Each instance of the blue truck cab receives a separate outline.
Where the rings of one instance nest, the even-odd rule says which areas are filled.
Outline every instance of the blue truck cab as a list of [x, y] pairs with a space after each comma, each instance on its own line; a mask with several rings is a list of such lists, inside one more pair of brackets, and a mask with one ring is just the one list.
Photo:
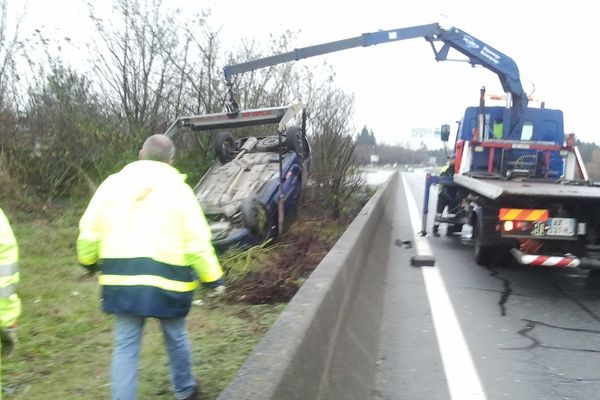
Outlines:
[[[459, 126], [455, 146], [458, 161], [464, 163], [458, 167], [463, 173], [473, 175], [492, 175], [508, 178], [519, 176], [531, 178], [541, 178], [556, 179], [564, 175], [564, 162], [561, 150], [565, 143], [565, 137], [562, 111], [543, 108], [525, 108], [522, 129], [513, 131], [512, 136], [504, 123], [509, 109], [499, 106], [488, 107], [468, 107]], [[464, 154], [469, 146], [469, 156]]]

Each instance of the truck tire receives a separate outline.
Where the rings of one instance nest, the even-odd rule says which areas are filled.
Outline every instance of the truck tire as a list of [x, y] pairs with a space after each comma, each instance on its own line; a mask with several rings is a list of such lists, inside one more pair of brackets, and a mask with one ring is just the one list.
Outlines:
[[449, 236], [454, 236], [455, 233], [460, 233], [462, 230], [463, 224], [453, 224], [451, 225], [447, 225], [446, 231], [446, 235]]
[[235, 143], [232, 133], [225, 131], [221, 131], [223, 132], [218, 132], [215, 138], [215, 155], [223, 165], [224, 164], [230, 161], [234, 158]]
[[491, 264], [494, 260], [496, 254], [496, 250], [494, 246], [484, 245], [481, 242], [481, 230], [480, 225], [477, 220], [474, 225], [473, 232], [474, 256], [476, 263], [480, 265], [485, 266]]

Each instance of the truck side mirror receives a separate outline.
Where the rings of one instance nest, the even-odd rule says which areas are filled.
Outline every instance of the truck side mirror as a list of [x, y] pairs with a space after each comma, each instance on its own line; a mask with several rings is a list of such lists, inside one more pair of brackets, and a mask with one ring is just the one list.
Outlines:
[[443, 142], [447, 142], [449, 140], [450, 130], [450, 125], [446, 124], [445, 124], [441, 126], [441, 131], [440, 129], [441, 135], [441, 139]]

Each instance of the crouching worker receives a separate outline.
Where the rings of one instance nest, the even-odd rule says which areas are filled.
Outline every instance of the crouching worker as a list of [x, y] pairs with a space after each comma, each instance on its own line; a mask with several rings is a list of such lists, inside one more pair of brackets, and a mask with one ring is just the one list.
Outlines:
[[151, 317], [160, 320], [169, 359], [172, 386], [176, 399], [200, 399], [198, 383], [192, 374], [191, 353], [185, 327], [185, 321], [199, 280], [219, 293], [224, 291], [223, 273], [211, 243], [210, 229], [192, 190], [185, 182], [185, 177], [172, 167], [175, 151], [172, 141], [165, 135], [153, 135], [147, 139], [139, 153], [139, 160], [131, 163], [109, 177], [99, 186], [80, 221], [77, 253], [80, 264], [91, 272], [102, 271], [99, 280], [102, 290], [102, 305], [105, 312], [115, 315], [114, 336], [115, 342], [111, 371], [112, 399], [131, 400], [136, 398], [138, 379], [138, 366], [140, 346], [145, 319]]
[[[441, 218], [445, 208], [447, 207], [450, 209], [456, 201], [457, 195], [457, 188], [449, 185], [438, 184], [438, 196], [436, 210], [435, 221], [433, 227], [433, 235], [437, 237], [439, 236], [439, 219]], [[447, 177], [451, 178], [454, 176], [455, 168], [455, 157], [452, 155], [448, 157], [448, 166], [441, 172], [440, 177]]]

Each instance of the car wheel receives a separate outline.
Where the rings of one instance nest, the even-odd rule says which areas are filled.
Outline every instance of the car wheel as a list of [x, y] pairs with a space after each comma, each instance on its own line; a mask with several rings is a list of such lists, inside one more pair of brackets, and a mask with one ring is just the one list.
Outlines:
[[246, 198], [241, 201], [240, 208], [241, 214], [244, 225], [256, 236], [261, 240], [266, 240], [269, 233], [269, 222], [266, 207], [254, 198]]
[[286, 129], [285, 145], [288, 152], [292, 151], [296, 153], [300, 156], [304, 155], [303, 154], [303, 147], [304, 149], [303, 143], [302, 132], [301, 128], [297, 126], [294, 126]]
[[273, 152], [278, 150], [279, 148], [279, 137], [277, 136], [269, 136], [259, 140], [256, 145], [256, 150], [259, 152]]
[[226, 131], [222, 131], [217, 133], [215, 140], [215, 152], [216, 156], [222, 164], [224, 164], [230, 161], [234, 158], [235, 142], [233, 137], [231, 133]]

